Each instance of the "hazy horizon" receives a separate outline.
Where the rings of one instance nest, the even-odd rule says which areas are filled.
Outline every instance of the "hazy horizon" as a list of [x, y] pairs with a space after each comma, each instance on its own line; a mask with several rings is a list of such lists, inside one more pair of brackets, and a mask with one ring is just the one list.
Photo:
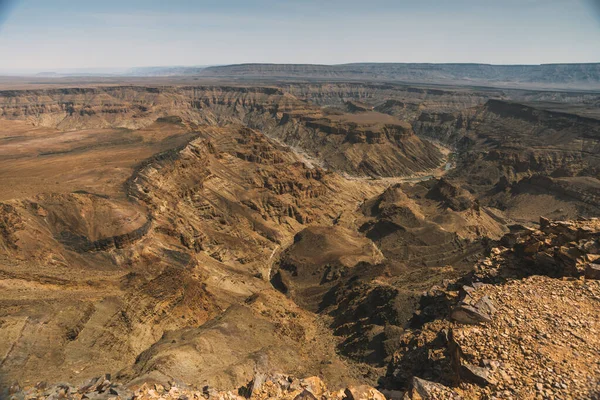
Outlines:
[[252, 0], [204, 1], [174, 0], [167, 3], [155, 0], [108, 0], [103, 2], [59, 0], [49, 2], [41, 0], [0, 0], [0, 53], [7, 55], [0, 63], [0, 71], [24, 73], [99, 70], [179, 66], [183, 67], [251, 63], [314, 64], [330, 65], [367, 62], [386, 63], [473, 63], [500, 65], [527, 65], [600, 62], [600, 14], [596, 0], [529, 0], [496, 2], [491, 0], [459, 0], [452, 3], [434, 0], [416, 1], [374, 0], [370, 2], [332, 0], [325, 2], [302, 0], [284, 3], [274, 0]]
[[[6, 69], [0, 68], [0, 74], [7, 76], [23, 76], [48, 74], [67, 75], [72, 74], [79, 75], [83, 75], [87, 74], [94, 75], [104, 74], [109, 75], [121, 75], [130, 73], [134, 70], [180, 68], [204, 68], [221, 66], [250, 64], [267, 65], [271, 64], [280, 65], [301, 65], [304, 63], [262, 63], [257, 63], [212, 64], [204, 65], [153, 65], [133, 67], [101, 67], [97, 68], [93, 67], [73, 68], [37, 69], [36, 68]], [[328, 64], [312, 63], [308, 65], [338, 66], [356, 64], [426, 64], [441, 65], [448, 64], [467, 65], [472, 64], [498, 66], [528, 66], [551, 65], [582, 64], [600, 64], [600, 62], [578, 63], [555, 63], [533, 64], [497, 64], [475, 63], [422, 63], [416, 62], [412, 63], [392, 62], [374, 62], [365, 61], [361, 62], [336, 64]]]

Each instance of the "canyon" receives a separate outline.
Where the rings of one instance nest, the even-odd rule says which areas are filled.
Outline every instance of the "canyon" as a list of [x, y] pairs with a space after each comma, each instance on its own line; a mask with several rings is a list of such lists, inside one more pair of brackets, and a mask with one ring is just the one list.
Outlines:
[[[349, 66], [333, 80], [324, 68], [259, 68], [244, 65], [203, 70], [197, 77], [135, 79], [117, 84], [64, 81], [7, 86], [0, 91], [0, 393], [8, 398], [108, 398], [112, 397], [163, 398], [365, 398], [592, 398], [599, 395], [600, 369], [581, 359], [599, 359], [597, 340], [591, 334], [597, 329], [599, 236], [600, 198], [600, 92], [578, 90], [549, 90], [419, 84], [352, 80]], [[574, 336], [573, 352], [560, 353], [574, 371], [568, 372], [551, 349], [571, 345], [562, 336]], [[592, 81], [597, 71], [592, 67], [576, 70]], [[562, 312], [571, 318], [551, 326], [542, 315], [559, 320]], [[568, 81], [554, 66], [560, 85]], [[549, 380], [542, 369], [560, 374]], [[528, 320], [525, 309], [540, 317]]]

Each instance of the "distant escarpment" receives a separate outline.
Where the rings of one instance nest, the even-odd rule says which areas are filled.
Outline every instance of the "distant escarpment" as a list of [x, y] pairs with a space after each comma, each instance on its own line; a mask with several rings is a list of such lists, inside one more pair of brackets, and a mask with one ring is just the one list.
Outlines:
[[594, 216], [597, 210], [593, 200], [600, 182], [600, 120], [507, 101], [490, 100], [483, 105], [456, 113], [437, 113], [423, 114], [413, 125], [417, 134], [442, 141], [456, 149], [455, 157], [456, 167], [447, 175], [450, 180], [477, 197], [481, 204], [507, 211], [507, 216], [520, 221], [534, 222], [538, 214], [547, 213], [554, 218], [574, 218], [578, 216]]
[[597, 175], [600, 167], [600, 121], [571, 114], [549, 111], [511, 102], [491, 100], [478, 109], [470, 121], [470, 131], [460, 143], [467, 153], [477, 152], [485, 154], [483, 159], [503, 167], [506, 175], [521, 176], [525, 173], [539, 172], [558, 176]]
[[600, 63], [578, 64], [507, 65], [471, 64], [390, 63], [356, 63], [337, 65], [288, 64], [244, 64], [210, 67], [198, 72], [201, 76], [224, 77], [247, 79], [252, 78], [272, 79], [299, 78], [325, 79], [329, 80], [342, 79], [351, 79], [365, 81], [398, 81], [416, 83], [460, 84], [494, 86], [515, 86], [561, 88], [600, 88]]
[[271, 130], [270, 134], [295, 147], [303, 149], [319, 160], [327, 167], [353, 175], [372, 176], [387, 176], [410, 175], [420, 172], [437, 169], [444, 160], [444, 156], [437, 146], [416, 136], [409, 124], [384, 114], [371, 111], [352, 114], [339, 113], [283, 114], [280, 124]]
[[[444, 112], [423, 112], [413, 124], [414, 131], [420, 136], [443, 142], [459, 150], [466, 168], [471, 169], [471, 165], [477, 165], [476, 170], [470, 170], [476, 177], [470, 181], [476, 182], [481, 178], [482, 183], [505, 176], [510, 180], [517, 180], [525, 175], [535, 173], [557, 176], [596, 175], [600, 164], [600, 120], [564, 112], [553, 111], [509, 101], [492, 99], [479, 106], [452, 113]], [[493, 164], [498, 172], [485, 178], [485, 174], [492, 173], [491, 169], [487, 169], [483, 164]]]

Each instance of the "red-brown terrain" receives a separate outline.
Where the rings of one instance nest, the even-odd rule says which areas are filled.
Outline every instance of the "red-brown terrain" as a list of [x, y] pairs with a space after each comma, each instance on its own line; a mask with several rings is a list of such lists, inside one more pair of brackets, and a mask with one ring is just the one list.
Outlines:
[[[317, 398], [592, 398], [599, 395], [598, 344], [593, 335], [598, 325], [599, 227], [595, 217], [600, 217], [600, 121], [594, 110], [600, 94], [414, 86], [378, 83], [334, 82], [195, 83], [188, 78], [180, 82], [109, 85], [28, 86], [0, 92], [0, 397], [24, 398], [129, 398], [137, 391], [138, 398]], [[556, 325], [548, 321], [565, 313], [576, 314]], [[571, 347], [555, 358], [552, 349]]]

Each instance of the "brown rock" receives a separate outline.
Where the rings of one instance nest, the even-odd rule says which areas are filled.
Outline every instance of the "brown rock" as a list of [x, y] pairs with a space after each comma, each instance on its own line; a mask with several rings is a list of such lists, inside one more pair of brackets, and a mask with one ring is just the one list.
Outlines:
[[265, 381], [265, 375], [261, 373], [257, 373], [254, 377], [252, 383], [251, 391], [250, 394], [256, 393], [258, 391]]
[[405, 392], [401, 391], [393, 390], [381, 390], [380, 392], [384, 395], [386, 399], [391, 400], [401, 400], [404, 398]]
[[447, 337], [448, 345], [448, 350], [450, 357], [453, 373], [454, 384], [458, 384], [460, 379], [460, 375], [461, 359], [463, 354], [462, 350], [460, 346], [456, 341], [454, 335], [454, 331], [451, 329], [448, 333]]
[[459, 291], [460, 298], [463, 299], [467, 297], [468, 296], [472, 296], [472, 293], [476, 290], [471, 286], [463, 285]]
[[501, 244], [506, 247], [511, 248], [516, 245], [518, 241], [518, 237], [516, 234], [512, 233], [506, 233], [501, 239]]
[[98, 383], [99, 379], [100, 378], [96, 377], [91, 379], [87, 382], [87, 383], [83, 385], [78, 389], [78, 393], [82, 394], [88, 392]]
[[496, 313], [496, 309], [490, 299], [489, 296], [485, 295], [478, 301], [477, 302], [474, 307], [478, 310], [490, 316]]
[[538, 252], [543, 243], [539, 241], [526, 245], [523, 251], [525, 255], [532, 255]]
[[600, 279], [600, 264], [590, 263], [586, 265], [585, 272], [585, 277], [588, 279]]
[[551, 221], [547, 218], [540, 216], [540, 228], [543, 230], [545, 230], [550, 227]]
[[451, 318], [457, 322], [464, 324], [477, 324], [491, 322], [491, 317], [483, 311], [480, 310], [473, 306], [466, 304], [460, 304], [451, 312]]
[[600, 259], [600, 254], [587, 254], [586, 256], [586, 260], [591, 263], [594, 263], [596, 260]]
[[344, 392], [346, 400], [386, 400], [385, 396], [377, 390], [369, 386], [365, 385], [360, 386], [352, 387], [347, 388]]
[[322, 396], [327, 390], [327, 389], [323, 381], [318, 377], [314, 376], [312, 377], [306, 378], [301, 381], [301, 386], [308, 390], [313, 394], [318, 397]]
[[302, 392], [295, 397], [294, 396], [294, 400], [317, 400], [317, 398], [309, 391], [305, 389]]
[[468, 382], [476, 384], [482, 386], [486, 386], [494, 383], [490, 375], [490, 372], [485, 368], [480, 367], [469, 364], [465, 364], [461, 366], [460, 373], [460, 378]]

